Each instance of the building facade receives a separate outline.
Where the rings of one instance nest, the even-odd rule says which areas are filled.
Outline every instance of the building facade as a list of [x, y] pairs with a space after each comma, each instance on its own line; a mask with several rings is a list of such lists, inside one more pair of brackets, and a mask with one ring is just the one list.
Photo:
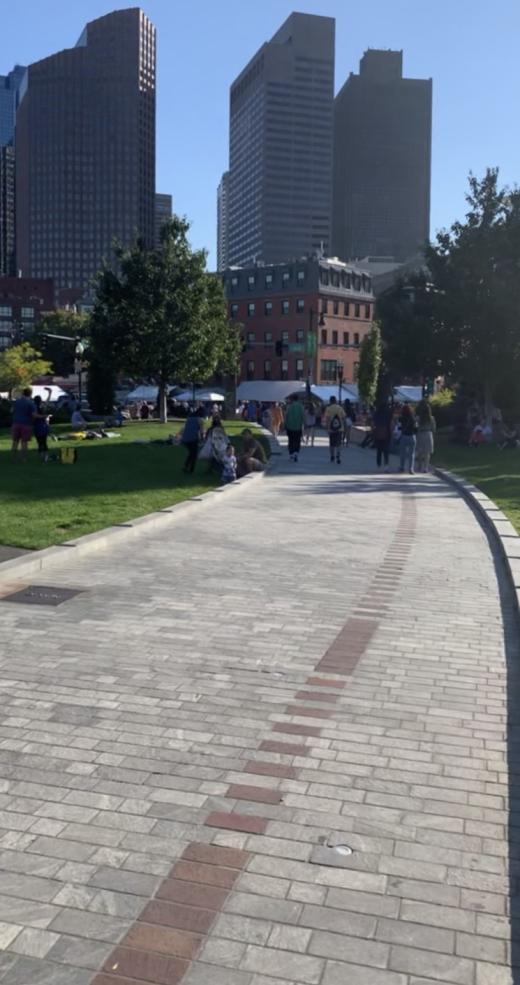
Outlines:
[[368, 50], [361, 61], [359, 75], [351, 74], [335, 99], [334, 122], [334, 173], [332, 251], [344, 259], [362, 258], [370, 255], [388, 257], [403, 261], [416, 255], [429, 237], [430, 215], [432, 98], [432, 80], [403, 78], [403, 53], [398, 51]]
[[222, 273], [230, 320], [242, 325], [243, 347], [240, 380], [308, 380], [312, 383], [334, 383], [341, 375], [345, 383], [354, 382], [360, 346], [371, 325], [374, 313], [374, 299], [370, 277], [362, 271], [335, 259], [310, 258], [276, 265], [254, 265], [243, 268], [232, 267]]
[[8, 75], [0, 76], [0, 276], [15, 275], [15, 156], [14, 143], [16, 115], [20, 99], [23, 93], [27, 71], [25, 67], [17, 65]]
[[10, 277], [0, 277], [0, 350], [8, 348], [12, 345], [30, 338], [38, 321], [45, 315], [53, 311], [55, 307], [55, 293], [53, 279], [42, 279]]
[[333, 18], [293, 13], [271, 40], [263, 45], [232, 84], [230, 94], [229, 205], [229, 264], [242, 266], [258, 261], [276, 263], [321, 251], [329, 253], [332, 194], [332, 177], [335, 22]]
[[168, 194], [156, 193], [155, 196], [155, 246], [159, 247], [161, 243], [161, 231], [164, 225], [172, 216], [173, 211], [172, 200], [172, 196]]
[[223, 174], [217, 190], [217, 271], [224, 271], [229, 265], [229, 171], [223, 172]]
[[104, 261], [113, 259], [113, 238], [127, 245], [138, 235], [151, 247], [155, 240], [155, 84], [156, 44], [155, 29], [141, 9], [133, 8], [112, 13], [88, 23], [76, 45], [29, 66], [27, 88], [18, 108], [16, 131], [16, 205], [17, 265], [25, 276], [53, 278], [57, 287], [85, 289]]

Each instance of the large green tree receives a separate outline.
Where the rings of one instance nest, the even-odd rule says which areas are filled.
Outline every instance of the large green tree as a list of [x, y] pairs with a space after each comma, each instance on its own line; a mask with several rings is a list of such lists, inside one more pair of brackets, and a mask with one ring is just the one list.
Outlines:
[[148, 251], [140, 241], [128, 249], [116, 248], [117, 270], [104, 269], [98, 278], [97, 297], [91, 319], [91, 342], [90, 357], [93, 373], [105, 372], [105, 382], [117, 372], [125, 371], [139, 377], [155, 381], [159, 388], [159, 402], [162, 421], [167, 419], [167, 386], [174, 381], [204, 383], [216, 372], [233, 372], [237, 365], [240, 349], [239, 332], [228, 320], [221, 279], [206, 272], [206, 251], [192, 249], [188, 240], [189, 223], [184, 219], [174, 216], [162, 229], [160, 247]]
[[381, 332], [378, 322], [373, 322], [369, 331], [362, 341], [359, 362], [357, 370], [357, 381], [359, 393], [362, 403], [369, 407], [374, 401], [376, 396], [382, 353]]
[[434, 287], [427, 272], [423, 269], [398, 278], [395, 283], [379, 295], [376, 306], [376, 312], [381, 328], [383, 348], [383, 373], [389, 387], [409, 382], [416, 383], [429, 376], [437, 376], [441, 370], [440, 362], [444, 372], [448, 373], [453, 365], [453, 354], [444, 333], [442, 317], [439, 311]]
[[456, 377], [480, 389], [485, 400], [486, 410], [489, 415], [492, 402], [512, 372], [517, 381], [520, 368], [520, 190], [500, 189], [498, 183], [498, 169], [488, 169], [481, 181], [472, 175], [469, 180], [468, 209], [464, 222], [455, 222], [448, 231], [441, 232], [426, 251], [426, 258], [435, 290], [437, 317], [442, 323], [441, 339], [443, 351], [451, 354]]
[[10, 396], [13, 391], [17, 391], [31, 385], [37, 377], [47, 375], [52, 372], [52, 366], [48, 361], [42, 358], [42, 354], [28, 343], [25, 342], [7, 349], [0, 353], [0, 390], [7, 390]]

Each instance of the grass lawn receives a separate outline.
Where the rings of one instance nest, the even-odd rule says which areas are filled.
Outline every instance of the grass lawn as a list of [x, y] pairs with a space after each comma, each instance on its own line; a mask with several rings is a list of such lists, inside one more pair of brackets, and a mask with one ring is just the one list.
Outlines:
[[492, 446], [480, 446], [475, 448], [451, 443], [447, 435], [439, 434], [436, 439], [435, 464], [453, 471], [476, 485], [502, 509], [520, 533], [520, 448], [502, 451]]
[[[119, 430], [122, 438], [85, 441], [49, 442], [49, 450], [75, 445], [79, 449], [76, 465], [44, 464], [39, 460], [33, 438], [27, 462], [11, 461], [10, 436], [7, 430], [0, 431], [0, 544], [26, 548], [42, 548], [90, 533], [115, 523], [121, 523], [202, 493], [219, 484], [220, 480], [216, 471], [209, 474], [207, 461], [198, 462], [193, 475], [185, 475], [182, 470], [186, 452], [182, 446], [133, 444], [134, 439], [163, 438], [181, 429], [182, 422], [174, 421], [164, 425], [152, 422], [127, 424]], [[224, 424], [231, 437], [240, 433], [246, 424], [234, 421]], [[52, 431], [63, 434], [71, 430], [66, 426], [57, 426]]]

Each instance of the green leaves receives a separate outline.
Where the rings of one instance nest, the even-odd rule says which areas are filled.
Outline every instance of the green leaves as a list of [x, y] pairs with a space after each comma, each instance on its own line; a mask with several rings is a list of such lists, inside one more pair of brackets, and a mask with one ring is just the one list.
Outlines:
[[0, 353], [0, 390], [17, 391], [31, 385], [37, 377], [52, 373], [52, 367], [50, 363], [42, 358], [42, 354], [25, 341], [20, 345], [9, 348]]
[[378, 323], [374, 322], [361, 344], [360, 357], [357, 373], [357, 382], [361, 401], [369, 407], [375, 401], [382, 356], [381, 330]]

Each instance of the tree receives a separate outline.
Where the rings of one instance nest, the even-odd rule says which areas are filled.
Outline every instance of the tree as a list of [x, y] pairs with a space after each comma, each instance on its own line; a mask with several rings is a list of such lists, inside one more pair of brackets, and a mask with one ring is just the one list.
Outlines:
[[74, 350], [74, 344], [65, 340], [43, 337], [47, 335], [56, 335], [74, 338], [87, 338], [89, 334], [89, 316], [71, 311], [57, 311], [43, 317], [35, 328], [34, 341], [42, 347], [45, 356], [52, 364], [56, 375], [67, 376], [74, 372], [75, 355]]
[[30, 385], [37, 377], [47, 375], [53, 370], [50, 363], [42, 358], [42, 354], [25, 341], [19, 345], [7, 349], [0, 353], [0, 389], [8, 391], [10, 396], [13, 390], [21, 390]]
[[368, 333], [364, 338], [361, 345], [359, 365], [357, 371], [357, 379], [359, 394], [362, 403], [368, 406], [374, 403], [377, 388], [382, 355], [381, 332], [378, 322], [373, 322]]
[[426, 259], [434, 285], [438, 320], [443, 324], [440, 339], [442, 351], [451, 353], [458, 378], [477, 387], [484, 397], [487, 417], [491, 416], [492, 402], [507, 379], [513, 377], [517, 382], [520, 360], [520, 190], [498, 189], [498, 169], [487, 169], [482, 181], [470, 174], [467, 200], [469, 208], [465, 222], [455, 222], [450, 230], [439, 233], [434, 244], [426, 249]]
[[161, 230], [161, 247], [148, 251], [140, 241], [128, 249], [117, 247], [118, 272], [105, 268], [99, 276], [96, 300], [92, 317], [91, 343], [92, 359], [101, 363], [112, 373], [125, 371], [142, 378], [153, 380], [158, 384], [161, 420], [167, 420], [166, 396], [168, 384], [174, 381], [203, 383], [216, 372], [234, 372], [238, 362], [240, 347], [239, 332], [228, 321], [221, 279], [206, 273], [206, 251], [192, 251], [188, 239], [189, 222], [175, 215]]
[[376, 306], [376, 313], [381, 329], [383, 349], [382, 354], [382, 372], [388, 382], [388, 388], [404, 383], [419, 383], [429, 376], [436, 377], [442, 371], [447, 374], [451, 372], [453, 365], [453, 353], [449, 351], [448, 340], [444, 337], [442, 318], [438, 310], [437, 299], [429, 274], [422, 270], [397, 279], [393, 285], [379, 295]]

